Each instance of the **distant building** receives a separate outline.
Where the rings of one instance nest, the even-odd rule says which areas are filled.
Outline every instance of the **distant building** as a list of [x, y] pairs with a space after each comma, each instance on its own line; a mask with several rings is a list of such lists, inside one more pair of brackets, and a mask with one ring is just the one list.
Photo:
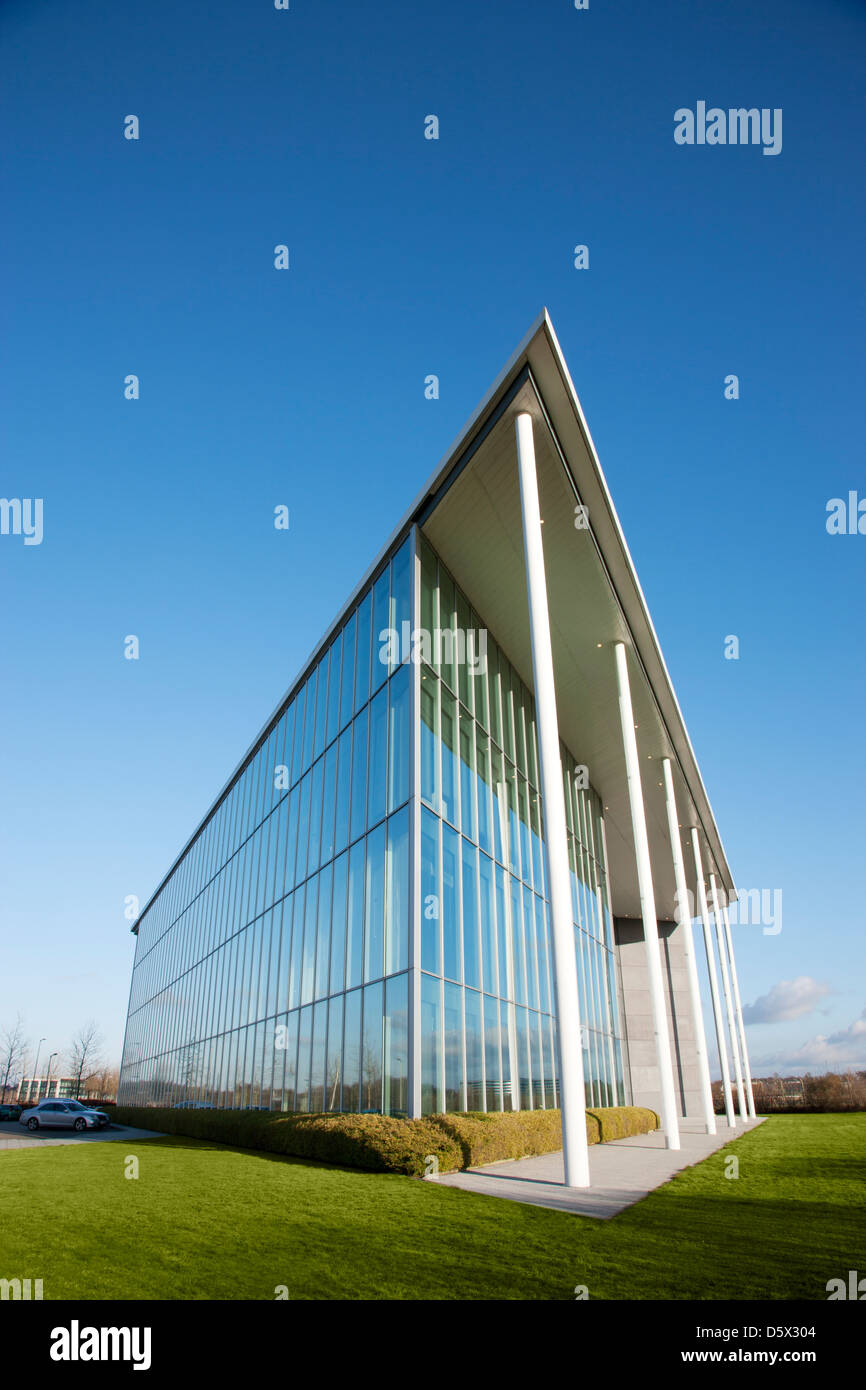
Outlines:
[[23, 1078], [19, 1083], [13, 1097], [14, 1101], [20, 1104], [25, 1102], [34, 1104], [45, 1098], [78, 1098], [82, 1100], [102, 1100], [113, 1099], [113, 1095], [100, 1087], [94, 1078], [83, 1079], [80, 1084], [75, 1076], [42, 1076], [37, 1078]]

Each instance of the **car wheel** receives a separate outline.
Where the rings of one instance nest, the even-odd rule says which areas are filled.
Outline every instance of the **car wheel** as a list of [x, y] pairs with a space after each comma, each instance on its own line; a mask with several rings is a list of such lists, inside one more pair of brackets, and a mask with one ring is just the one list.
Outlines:
[[27, 1122], [27, 1126], [28, 1130], [33, 1131], [38, 1130], [39, 1126], [39, 1120], [35, 1117], [31, 1117]]
[[74, 1130], [80, 1132], [85, 1130], [87, 1126], [84, 1118], [79, 1117], [74, 1123]]

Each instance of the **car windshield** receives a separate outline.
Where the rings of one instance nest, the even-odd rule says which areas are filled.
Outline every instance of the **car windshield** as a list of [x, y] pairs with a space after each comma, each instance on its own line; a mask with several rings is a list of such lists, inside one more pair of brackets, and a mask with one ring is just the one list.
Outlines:
[[79, 1102], [75, 1100], [68, 1100], [63, 1102], [67, 1109], [74, 1110], [82, 1110], [86, 1108]]

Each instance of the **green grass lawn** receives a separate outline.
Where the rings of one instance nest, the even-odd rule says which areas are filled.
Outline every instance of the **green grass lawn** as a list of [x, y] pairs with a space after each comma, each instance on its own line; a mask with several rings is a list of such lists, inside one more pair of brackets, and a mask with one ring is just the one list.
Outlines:
[[[291, 1299], [572, 1299], [575, 1285], [587, 1284], [591, 1299], [732, 1298], [826, 1299], [826, 1281], [858, 1268], [866, 1274], [866, 1211], [863, 1200], [866, 1114], [773, 1117], [610, 1221], [571, 1216], [398, 1176], [367, 1174], [175, 1137], [0, 1152], [0, 1277], [43, 1278], [45, 1299], [273, 1299], [276, 1286], [287, 1285]], [[740, 1178], [725, 1179], [725, 1155], [739, 1156]], [[139, 1157], [139, 1179], [123, 1177], [128, 1153]]]

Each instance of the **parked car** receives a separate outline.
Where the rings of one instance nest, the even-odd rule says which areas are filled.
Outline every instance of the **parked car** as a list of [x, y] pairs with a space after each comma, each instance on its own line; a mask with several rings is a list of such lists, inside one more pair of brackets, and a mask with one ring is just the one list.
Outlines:
[[19, 1119], [21, 1115], [21, 1107], [16, 1104], [2, 1104], [0, 1107], [0, 1122], [5, 1121], [14, 1121]]
[[80, 1132], [90, 1129], [101, 1129], [107, 1127], [110, 1122], [108, 1115], [100, 1111], [87, 1108], [76, 1100], [68, 1100], [46, 1099], [21, 1114], [18, 1121], [32, 1131], [53, 1128], [70, 1128]]

